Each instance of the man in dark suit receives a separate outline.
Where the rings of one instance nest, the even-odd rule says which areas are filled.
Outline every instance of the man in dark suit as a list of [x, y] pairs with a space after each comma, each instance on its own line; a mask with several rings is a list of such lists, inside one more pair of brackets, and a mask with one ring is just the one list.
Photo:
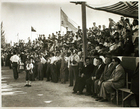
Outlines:
[[112, 60], [113, 64], [115, 67], [115, 68], [112, 73], [109, 79], [106, 81], [102, 83], [99, 94], [100, 100], [99, 101], [101, 102], [108, 101], [107, 98], [107, 94], [115, 92], [115, 89], [118, 89], [124, 87], [125, 83], [125, 72], [123, 68], [120, 64], [120, 62], [121, 62], [119, 58], [113, 58]]
[[106, 56], [105, 60], [105, 64], [106, 64], [103, 72], [100, 78], [100, 79], [95, 81], [95, 88], [96, 86], [95, 90], [96, 96], [93, 97], [97, 99], [96, 100], [97, 102], [100, 98], [99, 99], [98, 95], [100, 91], [101, 84], [106, 81], [110, 78], [110, 76], [115, 68], [115, 66], [113, 65], [111, 56]]
[[[86, 82], [86, 95], [92, 95], [92, 91], [94, 96], [94, 82], [98, 79], [99, 79], [104, 69], [105, 65], [104, 63], [103, 63], [101, 58], [96, 58], [96, 62], [97, 68], [95, 71], [94, 70], [91, 76], [91, 78], [89, 78]], [[91, 91], [91, 89], [92, 89], [92, 90]]]
[[94, 68], [96, 67], [90, 63], [90, 58], [86, 57], [88, 58], [85, 58], [86, 65], [85, 66], [81, 71], [81, 76], [79, 77], [78, 78], [76, 81], [74, 88], [73, 87], [74, 92], [72, 93], [77, 93], [79, 91], [78, 95], [79, 94], [82, 94], [83, 89], [84, 89], [86, 84], [86, 80], [90, 78]]

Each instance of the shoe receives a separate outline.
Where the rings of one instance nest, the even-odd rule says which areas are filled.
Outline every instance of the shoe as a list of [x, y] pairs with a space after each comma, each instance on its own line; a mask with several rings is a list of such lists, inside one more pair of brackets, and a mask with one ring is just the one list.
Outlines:
[[85, 96], [90, 96], [92, 94], [90, 93], [86, 93]]
[[99, 97], [94, 100], [97, 101], [98, 101], [102, 99], [103, 98]]
[[48, 81], [50, 81], [50, 79], [45, 80]]
[[24, 86], [24, 87], [28, 87], [28, 84], [27, 84], [25, 85]]
[[75, 94], [78, 92], [74, 91], [71, 93]]
[[97, 95], [93, 95], [90, 97], [94, 98], [98, 98], [98, 96]]
[[31, 87], [31, 85], [28, 85], [28, 87]]
[[101, 100], [98, 101], [100, 102], [107, 102], [109, 100], [105, 99], [101, 99]]
[[74, 85], [69, 85], [69, 87], [72, 87]]
[[78, 92], [77, 95], [82, 95], [84, 93], [82, 92]]

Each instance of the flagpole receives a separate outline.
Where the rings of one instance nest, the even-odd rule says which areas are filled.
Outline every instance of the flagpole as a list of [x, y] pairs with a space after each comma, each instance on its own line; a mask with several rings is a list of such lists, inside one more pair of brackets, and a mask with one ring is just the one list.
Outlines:
[[31, 31], [31, 35], [30, 40], [32, 40], [32, 29]]
[[17, 42], [19, 46], [19, 33], [17, 33]]
[[61, 19], [62, 21], [61, 16], [61, 6], [60, 9], [60, 34], [62, 30], [61, 25]]

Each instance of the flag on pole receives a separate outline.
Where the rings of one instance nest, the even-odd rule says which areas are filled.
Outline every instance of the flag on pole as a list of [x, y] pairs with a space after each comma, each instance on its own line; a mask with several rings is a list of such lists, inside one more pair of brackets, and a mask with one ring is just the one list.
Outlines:
[[31, 25], [31, 32], [36, 32], [36, 31]]
[[73, 21], [69, 18], [68, 17], [61, 8], [61, 26], [62, 26], [69, 29], [74, 32], [76, 32], [78, 30], [74, 25], [74, 21]]

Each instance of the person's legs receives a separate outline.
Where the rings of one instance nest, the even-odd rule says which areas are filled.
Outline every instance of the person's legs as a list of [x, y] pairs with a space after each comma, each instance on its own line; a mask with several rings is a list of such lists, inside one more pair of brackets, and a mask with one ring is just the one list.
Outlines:
[[81, 94], [82, 93], [84, 88], [85, 88], [86, 82], [86, 78], [84, 77], [80, 78], [82, 77], [78, 77], [81, 79], [79, 79], [78, 90]]
[[29, 74], [29, 87], [31, 87], [32, 75], [33, 74]]
[[113, 86], [112, 82], [111, 82], [105, 81], [107, 82], [102, 82], [104, 83], [104, 87], [107, 93], [111, 93], [115, 91], [115, 88], [114, 90]]
[[40, 80], [43, 80], [44, 75], [42, 74], [44, 73], [43, 70], [43, 65], [44, 64], [40, 63]]
[[17, 63], [15, 62], [13, 62], [13, 75], [15, 80], [18, 79], [18, 75], [17, 68]]
[[26, 88], [29, 84], [29, 72], [30, 71], [26, 70], [26, 82], [25, 86]]
[[74, 66], [73, 68], [74, 78], [75, 82], [76, 81], [79, 75], [77, 74], [79, 74], [78, 67], [79, 66]]
[[99, 96], [103, 98], [104, 99], [99, 100], [100, 102], [107, 101], [107, 93], [110, 93], [115, 91], [113, 87], [112, 86], [112, 82], [109, 82], [107, 81], [102, 83]]
[[99, 89], [98, 81], [100, 80], [95, 80], [94, 85], [94, 93], [97, 94], [98, 92], [98, 87]]
[[86, 80], [86, 93], [90, 93], [88, 94], [93, 93], [91, 91], [92, 79], [90, 78]]
[[73, 90], [75, 94], [77, 91], [79, 91], [78, 88], [80, 80], [80, 76], [75, 83]]
[[73, 75], [74, 77], [73, 72], [73, 68], [74, 67], [70, 66], [70, 85], [68, 86], [73, 86]]
[[46, 72], [47, 81], [50, 81], [50, 64], [48, 62]]

